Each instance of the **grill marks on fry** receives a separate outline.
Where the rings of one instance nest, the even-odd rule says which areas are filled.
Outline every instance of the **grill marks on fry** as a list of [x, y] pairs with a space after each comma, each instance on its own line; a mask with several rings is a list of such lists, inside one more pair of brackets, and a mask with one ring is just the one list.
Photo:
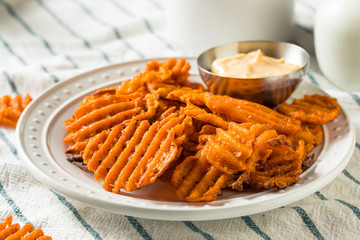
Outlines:
[[12, 216], [9, 216], [3, 220], [4, 221], [0, 223], [0, 239], [14, 240], [21, 239], [30, 240], [34, 239], [51, 240], [52, 238], [43, 234], [45, 233], [40, 229], [34, 229], [34, 228], [31, 224], [27, 224], [20, 228], [20, 224], [18, 223], [12, 224]]

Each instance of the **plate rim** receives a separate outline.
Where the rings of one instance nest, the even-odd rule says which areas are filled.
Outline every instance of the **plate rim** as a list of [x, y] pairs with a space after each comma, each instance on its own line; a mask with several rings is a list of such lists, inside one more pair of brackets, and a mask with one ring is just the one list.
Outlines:
[[[48, 187], [70, 198], [91, 206], [99, 208], [112, 212], [150, 219], [169, 220], [181, 221], [188, 220], [196, 221], [205, 220], [211, 220], [224, 219], [254, 214], [270, 210], [299, 200], [307, 196], [324, 187], [336, 178], [349, 162], [355, 148], [355, 135], [354, 126], [344, 108], [341, 108], [348, 122], [349, 128], [349, 132], [352, 142], [349, 149], [343, 158], [333, 170], [331, 176], [326, 175], [326, 180], [320, 179], [315, 182], [311, 182], [304, 187], [300, 188], [295, 193], [289, 192], [283, 196], [281, 201], [276, 197], [271, 201], [276, 201], [270, 206], [261, 206], [261, 211], [250, 210], [247, 212], [238, 213], [235, 211], [238, 206], [225, 207], [212, 209], [200, 208], [195, 209], [190, 207], [189, 209], [183, 208], [179, 209], [163, 208], [147, 206], [137, 206], [126, 204], [109, 202], [102, 199], [92, 198], [89, 195], [79, 194], [75, 191], [66, 187], [62, 186], [60, 182], [50, 177], [37, 167], [32, 161], [23, 148], [22, 141], [22, 126], [26, 123], [27, 117], [34, 105], [38, 103], [43, 98], [51, 94], [58, 89], [61, 89], [69, 83], [97, 73], [131, 64], [145, 63], [155, 59], [160, 61], [168, 58], [162, 57], [160, 58], [142, 59], [110, 65], [94, 69], [84, 73], [77, 75], [59, 83], [45, 90], [35, 99], [28, 106], [20, 117], [18, 126], [16, 129], [16, 143], [20, 158], [35, 178]], [[309, 82], [306, 83], [327, 94], [325, 91], [314, 85]], [[294, 195], [301, 195], [294, 200], [289, 199]], [[196, 58], [191, 57], [185, 59], [195, 61]], [[126, 198], [132, 198], [129, 196], [122, 196]], [[203, 214], [196, 215], [194, 212]], [[81, 93], [76, 93], [73, 97]], [[184, 202], [185, 206], [189, 203]], [[180, 215], [170, 214], [176, 213]], [[59, 106], [62, 106], [66, 101]], [[103, 204], [109, 204], [106, 206]]]

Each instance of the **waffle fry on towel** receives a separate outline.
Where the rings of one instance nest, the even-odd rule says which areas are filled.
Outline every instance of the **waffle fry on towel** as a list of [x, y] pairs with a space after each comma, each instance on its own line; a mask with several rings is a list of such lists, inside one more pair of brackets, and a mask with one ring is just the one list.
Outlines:
[[17, 95], [13, 98], [7, 95], [0, 97], [0, 126], [6, 127], [10, 127], [15, 128], [22, 112], [23, 112], [26, 107], [32, 100], [32, 99], [28, 93], [25, 97], [21, 97], [20, 95]]
[[304, 159], [313, 148], [322, 142], [322, 124], [335, 118], [340, 109], [335, 100], [325, 96], [315, 95], [305, 97], [290, 104], [278, 105], [279, 111], [251, 102], [226, 96], [215, 95], [205, 91], [202, 84], [188, 82], [190, 64], [183, 59], [171, 58], [163, 62], [152, 61], [147, 64], [145, 71], [124, 82], [118, 87], [101, 89], [91, 96], [86, 97], [75, 112], [72, 118], [65, 121], [65, 126], [68, 133], [64, 140], [68, 147], [66, 151], [70, 158], [80, 159], [94, 175], [95, 180], [102, 181], [105, 190], [118, 194], [122, 191], [135, 191], [160, 179], [172, 184], [180, 200], [194, 202], [215, 200], [225, 187], [238, 191], [248, 188], [256, 190], [282, 189], [298, 182], [304, 166], [308, 167], [312, 162]]
[[12, 223], [12, 216], [7, 216], [0, 224], [0, 239], [13, 240], [21, 239], [26, 240], [51, 240], [52, 238], [48, 236], [44, 235], [44, 234], [43, 230], [39, 229], [34, 229], [34, 228], [31, 224], [27, 224], [25, 225], [21, 228], [19, 223]]

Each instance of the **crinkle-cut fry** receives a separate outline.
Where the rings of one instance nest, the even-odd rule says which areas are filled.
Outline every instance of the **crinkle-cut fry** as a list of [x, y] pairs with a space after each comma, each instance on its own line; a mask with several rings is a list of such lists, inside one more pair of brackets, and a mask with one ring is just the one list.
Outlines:
[[21, 237], [23, 237], [28, 233], [32, 232], [34, 229], [34, 228], [31, 224], [27, 224], [25, 225], [15, 233], [5, 239], [8, 240], [18, 240], [23, 238]]
[[106, 133], [105, 140], [103, 140], [101, 145], [100, 145], [98, 150], [94, 152], [94, 153], [91, 157], [91, 159], [87, 161], [88, 169], [91, 171], [95, 172], [103, 160], [104, 159], [105, 159], [107, 155], [110, 151], [111, 147], [113, 147], [119, 138], [121, 136], [119, 136], [124, 127], [124, 124], [119, 124], [112, 128], [110, 132], [106, 131]]
[[107, 130], [105, 130], [91, 138], [86, 146], [82, 155], [83, 161], [86, 165], [87, 164], [94, 154], [94, 153], [100, 149], [107, 136]]
[[247, 123], [239, 123], [231, 122], [231, 120], [228, 124], [228, 132], [232, 134], [235, 138], [243, 144], [246, 144], [250, 146], [255, 139], [258, 135], [259, 137], [260, 133], [264, 132], [265, 126], [261, 124], [257, 124], [249, 122]]
[[98, 89], [91, 97], [85, 98], [85, 101], [84, 102], [90, 101], [96, 98], [99, 98], [104, 96], [105, 95], [115, 95], [117, 91], [117, 88], [116, 87], [112, 87], [110, 88], [106, 88]]
[[111, 190], [115, 193], [116, 193], [120, 192], [115, 189], [114, 188], [114, 184], [123, 168], [125, 167], [128, 162], [130, 157], [133, 153], [138, 145], [141, 141], [144, 135], [149, 128], [150, 126], [149, 122], [146, 120], [140, 123], [131, 139], [121, 153], [116, 162], [112, 167], [106, 176], [104, 182], [103, 186], [105, 190], [111, 191]]
[[[195, 186], [197, 182], [199, 182], [208, 171], [212, 167], [205, 158], [200, 155], [196, 157], [189, 157], [186, 159], [176, 167], [171, 181], [174, 186], [175, 186], [177, 195], [180, 200], [186, 200]], [[181, 177], [181, 180], [176, 178]]]
[[158, 77], [158, 81], [166, 82], [171, 83], [178, 84], [182, 86], [187, 86], [195, 88], [198, 88], [200, 84], [193, 84], [188, 81], [188, 80], [190, 65], [185, 59], [181, 58], [178, 59], [174, 58], [170, 58], [160, 63], [159, 62], [155, 60], [148, 63], [144, 73], [158, 72], [163, 74], [165, 76], [161, 77]]
[[259, 176], [253, 177], [251, 174], [251, 187], [258, 190], [265, 189], [269, 190], [276, 189], [283, 189], [299, 181], [301, 177], [292, 175], [291, 176], [281, 175], [273, 177], [265, 177]]
[[3, 118], [5, 117], [0, 117], [0, 126], [10, 127], [15, 128], [17, 124], [17, 121], [13, 119]]
[[112, 104], [131, 101], [138, 98], [140, 98], [144, 95], [141, 93], [133, 93], [135, 94], [125, 95], [106, 95], [99, 98], [96, 98], [91, 101], [87, 101], [86, 103], [81, 103], [79, 108], [74, 112], [74, 118], [77, 119], [81, 118], [83, 116], [88, 114], [97, 109], [102, 108], [111, 104]]
[[190, 68], [190, 64], [183, 58], [179, 58], [174, 65], [170, 68], [174, 75], [187, 74]]
[[158, 97], [154, 94], [147, 94], [145, 97], [146, 107], [146, 111], [149, 119], [156, 115], [156, 111], [160, 104], [158, 100]]
[[202, 126], [200, 131], [196, 132], [193, 126], [193, 132], [190, 136], [189, 134], [189, 139], [195, 143], [200, 143], [205, 144], [208, 139], [208, 135], [212, 135], [216, 134], [216, 127], [212, 125], [207, 124]]
[[162, 144], [159, 150], [156, 154], [154, 158], [149, 163], [145, 172], [141, 177], [137, 186], [140, 187], [150, 184], [154, 183], [157, 178], [163, 174], [165, 170], [167, 170], [171, 163], [175, 161], [180, 154], [182, 149], [180, 147], [186, 139], [185, 135], [181, 135], [184, 131], [186, 125], [186, 121], [191, 121], [190, 117], [183, 120], [183, 123], [176, 126], [170, 130], [166, 138]]
[[143, 81], [143, 75], [145, 74], [140, 74], [135, 76], [130, 80], [124, 81], [123, 81], [119, 87], [117, 89], [116, 93], [119, 94], [130, 94], [142, 92], [146, 93]]
[[165, 98], [170, 100], [179, 101], [185, 103], [187, 103], [189, 101], [193, 104], [197, 106], [205, 106], [205, 102], [204, 93], [203, 89], [194, 89], [186, 87], [182, 87], [182, 88], [179, 89], [179, 88], [172, 90], [174, 91], [169, 92]]
[[206, 157], [210, 164], [222, 172], [229, 174], [235, 174], [246, 169], [246, 165], [244, 161], [246, 158], [245, 159], [241, 159], [234, 155], [234, 152], [228, 150], [224, 145], [220, 144], [216, 141], [214, 136], [210, 136], [208, 141], [205, 145], [204, 149], [202, 151], [203, 154], [206, 154]]
[[[259, 161], [263, 159], [267, 159], [271, 152], [267, 143], [270, 139], [276, 138], [278, 136], [275, 130], [266, 130], [265, 132], [263, 127], [262, 129], [264, 132], [259, 135], [254, 141], [253, 146], [253, 151], [251, 155], [246, 161], [246, 170], [237, 178], [235, 182], [232, 183], [232, 188], [239, 191], [242, 191], [244, 186], [242, 185], [245, 183], [249, 183], [250, 176], [251, 172], [255, 171], [256, 166], [257, 166]], [[259, 127], [255, 127], [250, 129], [254, 131], [253, 134], [260, 134], [258, 133]]]
[[[134, 153], [132, 154], [127, 163], [122, 169], [115, 182], [114, 186], [113, 191], [118, 192], [121, 190], [119, 189], [124, 189], [126, 184], [129, 179], [130, 175], [134, 172], [134, 170], [141, 159], [144, 155], [147, 149], [151, 143], [154, 137], [155, 136], [161, 122], [157, 122], [152, 124], [146, 133], [145, 133], [143, 138], [139, 144], [136, 148]], [[132, 190], [129, 190], [125, 189], [125, 190], [130, 191]]]
[[99, 108], [87, 114], [76, 120], [71, 124], [66, 127], [66, 131], [72, 132], [76, 131], [85, 126], [89, 125], [93, 123], [112, 116], [120, 112], [124, 112], [124, 111], [138, 107], [141, 101], [140, 97], [136, 99], [128, 102], [124, 102], [107, 105], [107, 106]]
[[222, 189], [226, 187], [230, 181], [231, 180], [233, 179], [233, 175], [229, 174], [225, 174], [220, 171], [214, 167], [211, 167], [210, 169], [201, 180], [195, 187], [191, 192], [189, 196], [185, 199], [188, 201], [193, 202], [197, 202], [202, 201], [207, 202], [214, 201], [219, 194], [220, 194]]
[[32, 98], [28, 94], [23, 98], [19, 95], [17, 95], [13, 98], [7, 95], [0, 97], [0, 126], [8, 127], [12, 127], [15, 128], [20, 117], [20, 116], [28, 104], [31, 102]]
[[323, 134], [322, 128], [320, 125], [316, 125], [302, 124], [302, 130], [293, 135], [287, 137], [291, 145], [295, 150], [296, 146], [296, 145], [300, 139], [304, 140], [305, 144], [305, 149], [306, 153], [308, 153], [313, 150], [313, 148], [321, 143]]
[[[298, 147], [295, 152], [293, 159], [289, 161], [287, 159], [279, 165], [261, 165], [262, 171], [258, 170], [251, 172], [250, 177], [250, 184], [252, 188], [257, 189], [282, 189], [297, 182], [300, 178], [299, 176], [302, 172], [302, 162], [306, 154], [305, 151], [305, 145], [303, 140], [299, 140]], [[274, 153], [276, 157], [279, 154], [289, 154], [286, 152], [281, 152], [279, 151]]]
[[125, 149], [126, 145], [126, 144], [131, 138], [135, 132], [136, 128], [136, 125], [137, 121], [135, 120], [131, 120], [126, 126], [123, 131], [121, 131], [120, 137], [111, 149], [106, 157], [101, 163], [99, 167], [96, 170], [94, 174], [95, 179], [99, 181], [100, 179], [104, 179], [108, 173], [108, 172], [113, 166], [123, 150]]
[[188, 74], [188, 72], [190, 68], [190, 64], [183, 58], [175, 59], [177, 58], [170, 58], [160, 63], [155, 60], [149, 63], [146, 68], [145, 71], [145, 72], [150, 71], [159, 71], [160, 68], [162, 68], [166, 70], [171, 70], [174, 75], [181, 75]]
[[176, 113], [174, 112], [178, 109], [174, 106], [172, 107], [171, 107], [166, 110], [162, 113], [158, 119], [161, 121], [162, 120], [169, 116], [171, 114]]
[[89, 139], [86, 140], [82, 142], [78, 142], [74, 144], [69, 146], [65, 152], [67, 154], [71, 154], [80, 155], [83, 150], [85, 149], [88, 143]]
[[232, 121], [240, 123], [247, 122], [254, 122], [267, 125], [270, 128], [274, 128], [280, 133], [292, 134], [296, 132], [301, 130], [300, 124], [301, 122], [281, 114], [273, 110], [262, 105], [244, 100], [231, 98], [232, 97], [213, 95], [205, 92], [205, 102], [207, 107], [214, 113], [224, 117]]
[[38, 240], [52, 240], [52, 237], [48, 236], [42, 236], [38, 238], [35, 239]]
[[172, 72], [173, 71], [162, 68], [160, 68], [159, 71], [152, 71], [141, 74], [142, 78], [142, 80], [145, 84], [147, 86], [147, 90], [149, 90], [148, 85], [149, 84], [170, 84], [174, 85], [179, 86], [179, 82], [178, 82], [174, 79], [172, 75]]
[[103, 119], [97, 122], [91, 124], [75, 132], [71, 133], [64, 138], [64, 142], [67, 143], [71, 143], [76, 142], [83, 141], [88, 138], [103, 130], [109, 129], [110, 128], [125, 121], [126, 120], [131, 118], [135, 116], [140, 113], [141, 109], [142, 108], [138, 107], [136, 108], [124, 111], [117, 114], [108, 118]]
[[6, 227], [11, 225], [12, 224], [12, 220], [13, 220], [12, 216], [10, 216], [6, 217], [4, 220], [3, 218], [3, 222], [0, 223], [0, 231], [4, 230]]
[[306, 123], [319, 124], [324, 124], [336, 118], [340, 112], [340, 107], [337, 103], [337, 99], [324, 95], [315, 94], [313, 95], [304, 95], [304, 99], [294, 99], [292, 104], [283, 103], [275, 107], [278, 111]]
[[22, 240], [37, 240], [41, 238], [41, 237], [45, 237], [45, 239], [52, 239], [52, 238], [48, 236], [44, 236], [44, 233], [42, 229], [35, 229], [35, 230], [23, 237]]
[[255, 139], [255, 136], [248, 131], [244, 131], [241, 135], [239, 134], [235, 134], [231, 131], [226, 131], [222, 129], [218, 128], [217, 130], [216, 128], [216, 141], [221, 144], [221, 146], [225, 148], [234, 153], [234, 156], [235, 154], [237, 158], [244, 160], [248, 158], [252, 153], [253, 149], [252, 144]]
[[208, 113], [206, 110], [201, 108], [194, 105], [189, 102], [187, 102], [187, 106], [184, 109], [184, 114], [188, 116], [196, 119], [205, 123], [206, 123], [225, 129], [227, 129], [227, 122], [220, 117], [212, 113]]
[[150, 93], [155, 94], [161, 98], [165, 98], [168, 94], [174, 90], [178, 89], [179, 87], [176, 85], [166, 83], [158, 82], [151, 82], [147, 83], [147, 89]]
[[199, 153], [195, 156], [192, 156], [187, 158], [175, 168], [172, 178], [171, 182], [176, 189], [176, 192], [179, 198], [179, 199], [189, 201], [211, 201], [215, 200], [220, 193], [222, 188], [226, 187], [233, 175], [229, 174], [225, 174], [220, 171], [211, 165], [206, 159], [206, 155]]
[[290, 172], [294, 172], [292, 171], [294, 170], [300, 171], [295, 173], [299, 174], [301, 173], [301, 169], [297, 169], [295, 164], [289, 163], [291, 164], [288, 164], [276, 166], [268, 170], [263, 171], [259, 171], [255, 174], [257, 174], [257, 176], [270, 177], [278, 176], [279, 175]]
[[14, 223], [16, 224], [13, 224], [4, 229], [0, 232], [0, 239], [5, 239], [14, 234], [20, 229], [20, 224], [18, 223]]
[[198, 161], [199, 156], [199, 152], [198, 151], [197, 155], [189, 156], [186, 158], [176, 167], [171, 179], [171, 183], [176, 189], [181, 185], [184, 180], [194, 168], [196, 165]]
[[147, 148], [145, 153], [140, 160], [135, 168], [130, 175], [125, 187], [126, 191], [131, 191], [144, 186], [146, 182], [142, 180], [141, 176], [145, 174], [152, 161], [156, 158], [159, 152], [161, 152], [161, 148], [164, 144], [168, 135], [170, 135], [170, 131], [184, 119], [184, 116], [179, 116], [175, 113], [170, 115], [159, 123], [159, 128], [151, 143]]

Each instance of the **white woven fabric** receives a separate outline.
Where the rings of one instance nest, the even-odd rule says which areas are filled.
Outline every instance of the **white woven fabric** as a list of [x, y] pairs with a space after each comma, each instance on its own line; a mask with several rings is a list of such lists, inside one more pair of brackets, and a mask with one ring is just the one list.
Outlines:
[[[347, 168], [330, 184], [316, 193], [290, 205], [281, 208], [255, 215], [224, 220], [193, 222], [177, 222], [141, 219], [102, 211], [64, 197], [46, 187], [35, 179], [25, 167], [17, 155], [15, 133], [12, 129], [0, 128], [0, 218], [10, 215], [14, 216], [14, 220], [22, 224], [31, 223], [37, 228], [41, 228], [54, 239], [223, 239], [360, 239], [360, 140], [358, 136], [354, 154]], [[134, 0], [130, 1], [110, 0], [103, 1], [87, 0], [27, 0], [0, 0], [0, 95], [8, 94], [12, 95], [30, 93], [35, 99], [44, 90], [60, 81], [83, 72], [109, 64], [144, 58], [171, 56], [179, 56], [187, 54], [180, 49], [174, 49], [164, 36], [164, 0]], [[332, 96], [338, 98], [341, 105], [346, 109], [356, 126], [357, 137], [360, 133], [360, 93], [354, 92], [350, 93], [339, 90], [326, 80], [317, 67], [316, 60], [313, 56], [308, 81], [315, 82]], [[318, 1], [298, 0], [296, 4], [296, 26], [293, 40], [303, 46], [313, 53], [313, 37], [312, 33], [313, 19]]]

